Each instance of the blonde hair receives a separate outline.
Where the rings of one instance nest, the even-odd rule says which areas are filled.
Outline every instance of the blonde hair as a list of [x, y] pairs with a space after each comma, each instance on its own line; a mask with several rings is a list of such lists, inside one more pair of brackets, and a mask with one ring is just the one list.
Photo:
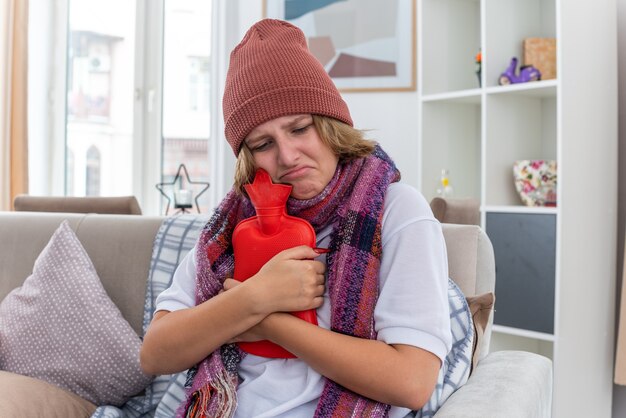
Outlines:
[[[329, 147], [339, 158], [340, 162], [348, 161], [354, 159], [365, 157], [371, 154], [375, 148], [376, 142], [364, 138], [364, 132], [336, 119], [330, 117], [319, 115], [312, 115], [313, 123], [322, 142]], [[253, 181], [254, 175], [256, 170], [256, 166], [251, 152], [243, 141], [237, 158], [234, 179], [234, 186], [238, 192], [245, 194], [243, 186]]]

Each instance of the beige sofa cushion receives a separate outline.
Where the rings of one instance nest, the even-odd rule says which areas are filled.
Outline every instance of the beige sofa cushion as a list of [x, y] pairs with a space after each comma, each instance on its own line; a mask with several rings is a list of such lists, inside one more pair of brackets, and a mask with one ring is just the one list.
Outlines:
[[34, 262], [62, 221], [67, 219], [87, 252], [107, 293], [139, 336], [144, 334], [142, 329], [147, 280], [154, 239], [163, 221], [163, 217], [116, 215], [106, 215], [63, 213], [23, 212], [0, 212], [0, 282], [0, 301], [11, 291], [21, 285], [25, 278], [31, 274]]
[[489, 306], [489, 302], [484, 299], [475, 299], [474, 296], [484, 295], [495, 291], [495, 259], [492, 245], [485, 233], [479, 226], [469, 225], [447, 224], [442, 224], [448, 256], [450, 278], [454, 280], [468, 299], [476, 324], [476, 330], [480, 333], [474, 358], [476, 361], [485, 357], [489, 351], [491, 327], [493, 320], [493, 306]]
[[[64, 390], [56, 386], [41, 380], [4, 371], [0, 371], [0, 417], [7, 418], [83, 418], [90, 417], [96, 409], [95, 405], [70, 392]], [[36, 392], [37, 396], [33, 396]]]
[[26, 279], [23, 285], [12, 292], [0, 303], [0, 369], [38, 378], [68, 390], [98, 405], [121, 405], [148, 385], [152, 379], [141, 371], [139, 364], [140, 339], [105, 292], [90, 260], [68, 223], [64, 221], [53, 235], [50, 241], [36, 261], [31, 275]]
[[478, 200], [471, 198], [448, 198], [434, 197], [430, 203], [431, 209], [436, 219], [443, 223], [459, 224], [476, 225], [480, 225], [480, 204]]
[[14, 207], [16, 211], [50, 212], [83, 213], [120, 214], [141, 215], [141, 210], [137, 199], [133, 196], [97, 197], [46, 196], [17, 195], [14, 200]]

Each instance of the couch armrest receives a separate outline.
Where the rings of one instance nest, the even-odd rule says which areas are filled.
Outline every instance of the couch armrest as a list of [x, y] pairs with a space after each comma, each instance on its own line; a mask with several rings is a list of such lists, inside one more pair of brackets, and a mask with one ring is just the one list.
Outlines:
[[466, 384], [454, 393], [443, 405], [435, 415], [436, 418], [536, 418], [551, 417], [552, 397], [552, 361], [546, 357], [529, 352], [517, 351], [498, 351], [490, 354], [480, 362]]

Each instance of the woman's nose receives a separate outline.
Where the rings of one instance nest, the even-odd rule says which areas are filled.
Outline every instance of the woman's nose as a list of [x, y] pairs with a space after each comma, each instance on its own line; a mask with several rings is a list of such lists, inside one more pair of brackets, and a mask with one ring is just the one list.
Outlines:
[[292, 141], [286, 140], [288, 141], [281, 141], [278, 147], [278, 153], [279, 163], [284, 166], [291, 166], [298, 159], [299, 155], [299, 150]]

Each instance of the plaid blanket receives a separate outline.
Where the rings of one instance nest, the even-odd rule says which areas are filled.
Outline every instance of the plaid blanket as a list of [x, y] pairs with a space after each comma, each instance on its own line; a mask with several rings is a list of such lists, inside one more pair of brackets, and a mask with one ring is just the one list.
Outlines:
[[[152, 319], [155, 307], [156, 297], [165, 289], [170, 286], [176, 267], [184, 257], [194, 246], [201, 230], [208, 220], [210, 215], [184, 214], [179, 216], [166, 218], [163, 222], [155, 238], [149, 272], [144, 308], [143, 329], [145, 333]], [[102, 406], [97, 408], [91, 418], [173, 418], [176, 409], [185, 396], [184, 387], [186, 376], [186, 371], [171, 375], [164, 375], [156, 377], [150, 386], [146, 388], [145, 393], [132, 398], [121, 408], [110, 406]]]
[[[176, 267], [184, 257], [194, 246], [201, 230], [208, 220], [209, 215], [185, 214], [174, 217], [165, 218], [155, 238], [150, 267], [144, 309], [143, 329], [145, 333], [154, 313], [156, 297], [165, 289], [170, 286]], [[453, 345], [440, 371], [436, 387], [429, 401], [421, 410], [416, 412], [414, 416], [418, 418], [431, 418], [449, 396], [466, 382], [469, 376], [474, 335], [470, 311], [464, 296], [456, 284], [449, 279], [448, 289]], [[157, 376], [143, 394], [132, 398], [123, 407], [103, 406], [97, 408], [91, 418], [172, 418], [176, 410], [185, 397], [184, 387], [188, 373], [184, 371], [177, 374]]]
[[430, 399], [422, 409], [416, 412], [415, 417], [420, 418], [429, 418], [434, 416], [437, 411], [449, 397], [468, 380], [470, 374], [473, 343], [475, 337], [470, 310], [465, 297], [460, 289], [452, 280], [448, 278], [448, 293], [452, 338], [452, 347], [441, 367], [436, 386]]

